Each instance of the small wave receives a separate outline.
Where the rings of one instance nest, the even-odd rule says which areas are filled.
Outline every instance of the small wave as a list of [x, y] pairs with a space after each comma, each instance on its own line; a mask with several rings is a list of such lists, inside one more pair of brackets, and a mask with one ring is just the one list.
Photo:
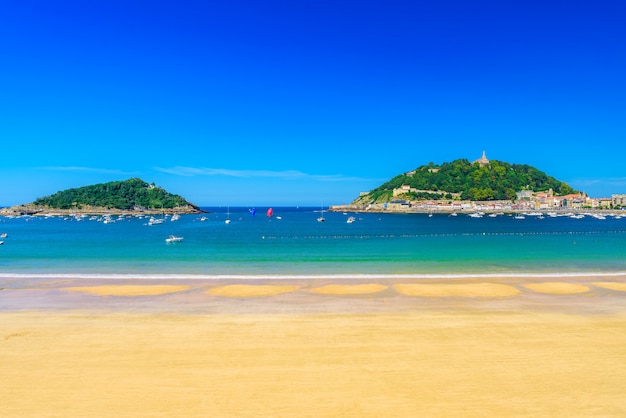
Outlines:
[[156, 279], [165, 280], [289, 280], [333, 279], [338, 280], [363, 279], [377, 280], [398, 279], [453, 279], [476, 278], [514, 278], [518, 277], [541, 278], [594, 277], [611, 277], [626, 276], [626, 271], [606, 272], [551, 272], [479, 273], [436, 273], [430, 274], [412, 273], [408, 274], [398, 273], [381, 273], [373, 274], [351, 273], [329, 274], [325, 273], [315, 274], [189, 274], [154, 274], [150, 273], [142, 274], [108, 273], [0, 273], [0, 279], [91, 279], [96, 280], [100, 279], [125, 280], [133, 279], [142, 280]]

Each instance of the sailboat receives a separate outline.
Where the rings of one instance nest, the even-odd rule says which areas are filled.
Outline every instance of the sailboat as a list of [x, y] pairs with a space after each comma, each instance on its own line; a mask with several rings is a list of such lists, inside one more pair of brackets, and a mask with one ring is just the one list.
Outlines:
[[229, 205], [227, 208], [227, 219], [225, 221], [226, 224], [230, 224], [231, 223], [230, 216]]
[[266, 215], [269, 219], [270, 218], [273, 216], [273, 209], [271, 208], [270, 207], [267, 211]]
[[318, 222], [324, 222], [325, 220], [323, 207], [322, 205], [321, 211], [321, 215], [317, 219]]

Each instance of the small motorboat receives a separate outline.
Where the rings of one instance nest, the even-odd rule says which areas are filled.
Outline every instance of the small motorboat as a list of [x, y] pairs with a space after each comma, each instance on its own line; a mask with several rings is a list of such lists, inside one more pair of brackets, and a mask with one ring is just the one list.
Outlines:
[[183, 241], [183, 237], [176, 236], [174, 235], [170, 235], [169, 237], [164, 240], [168, 243], [179, 242]]

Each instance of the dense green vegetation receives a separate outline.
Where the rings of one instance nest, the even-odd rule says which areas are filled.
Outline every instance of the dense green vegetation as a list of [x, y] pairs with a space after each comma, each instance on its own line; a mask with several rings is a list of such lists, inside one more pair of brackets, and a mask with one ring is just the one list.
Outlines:
[[466, 159], [459, 159], [439, 166], [432, 163], [419, 167], [413, 172], [398, 175], [355, 201], [356, 203], [379, 202], [385, 202], [392, 199], [394, 189], [407, 185], [420, 191], [404, 194], [403, 198], [411, 200], [440, 199], [448, 199], [457, 198], [463, 200], [515, 200], [517, 192], [522, 190], [545, 191], [552, 189], [556, 195], [563, 195], [575, 192], [570, 186], [529, 165], [513, 164], [492, 160], [486, 166], [470, 162]]
[[170, 209], [175, 207], [188, 206], [196, 207], [180, 196], [169, 193], [163, 189], [147, 183], [137, 177], [128, 180], [105, 183], [60, 191], [52, 195], [38, 199], [33, 203], [37, 205], [60, 209], [68, 209], [75, 208], [80, 209], [84, 206], [103, 207], [111, 209], [130, 210], [137, 206], [149, 209]]

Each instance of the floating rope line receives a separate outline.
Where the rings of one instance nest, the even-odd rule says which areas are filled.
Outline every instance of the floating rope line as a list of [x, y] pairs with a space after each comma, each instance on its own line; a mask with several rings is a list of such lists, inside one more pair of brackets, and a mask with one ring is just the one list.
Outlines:
[[604, 230], [600, 231], [564, 231], [542, 232], [486, 232], [464, 233], [421, 234], [389, 234], [367, 235], [306, 235], [300, 236], [296, 235], [290, 236], [263, 236], [262, 239], [277, 240], [284, 240], [307, 239], [314, 240], [337, 239], [369, 239], [392, 238], [411, 238], [434, 237], [462, 237], [485, 236], [532, 236], [565, 235], [579, 236], [584, 235], [613, 235], [626, 234], [626, 230]]

